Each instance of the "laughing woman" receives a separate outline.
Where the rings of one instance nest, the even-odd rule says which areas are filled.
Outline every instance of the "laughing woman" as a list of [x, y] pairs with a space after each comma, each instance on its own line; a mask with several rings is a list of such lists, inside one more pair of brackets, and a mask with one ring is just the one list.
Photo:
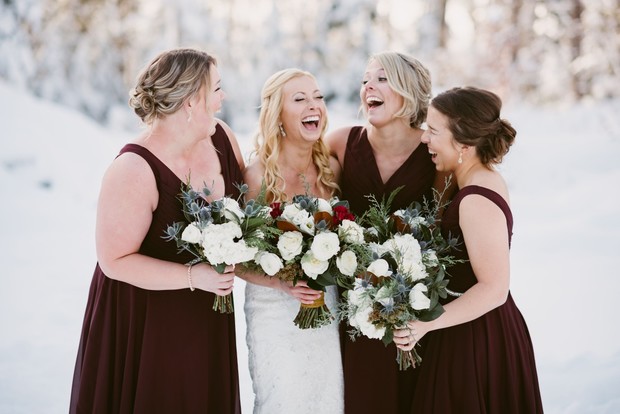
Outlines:
[[[371, 56], [365, 69], [360, 90], [361, 107], [366, 117], [366, 125], [340, 128], [330, 133], [327, 139], [328, 145], [342, 166], [342, 197], [350, 202], [351, 210], [359, 216], [371, 206], [367, 195], [374, 195], [379, 201], [399, 187], [404, 186], [394, 199], [391, 207], [393, 211], [433, 197], [433, 185], [439, 187], [443, 182], [444, 176], [437, 175], [426, 146], [421, 141], [423, 131], [421, 127], [426, 117], [431, 90], [430, 72], [422, 63], [410, 56], [394, 52], [384, 52]], [[353, 341], [348, 338], [343, 328], [343, 357], [345, 388], [345, 411], [352, 414], [378, 412], [389, 414], [409, 413], [411, 405], [411, 397], [415, 384], [417, 370], [400, 371], [395, 361], [397, 353], [394, 343], [386, 346], [380, 341], [362, 336]]]
[[[290, 414], [341, 413], [343, 409], [343, 384], [338, 327], [336, 323], [314, 329], [300, 329], [292, 323], [301, 303], [310, 304], [319, 297], [319, 292], [309, 288], [305, 282], [300, 281], [294, 286], [275, 277], [247, 273], [239, 275], [247, 280], [245, 303], [250, 370], [255, 394], [254, 414]], [[268, 202], [290, 201], [294, 195], [308, 193], [315, 196], [328, 199], [337, 191], [338, 162], [330, 157], [323, 138], [327, 125], [327, 110], [315, 78], [310, 73], [295, 69], [286, 69], [272, 75], [266, 82], [263, 88], [255, 157], [244, 172], [244, 179], [250, 188], [249, 197], [255, 197], [264, 183]], [[325, 299], [330, 308], [335, 309], [337, 292], [333, 285], [327, 288]]]
[[513, 223], [506, 183], [494, 167], [508, 151], [516, 136], [516, 130], [505, 120], [500, 118], [501, 100], [491, 92], [474, 88], [454, 88], [437, 96], [431, 103], [427, 119], [428, 129], [423, 136], [438, 171], [453, 172], [459, 189], [444, 214], [441, 225], [442, 235], [458, 236], [465, 244], [453, 253], [457, 258], [466, 260], [450, 269], [450, 289], [462, 293], [458, 298], [450, 297], [444, 305], [445, 313], [432, 322], [411, 321], [407, 329], [395, 332], [395, 341], [402, 350], [411, 350], [416, 341], [425, 336], [426, 347], [414, 396], [412, 413], [542, 413], [542, 407], [532, 343], [526, 324], [509, 291], [510, 273], [509, 252]]

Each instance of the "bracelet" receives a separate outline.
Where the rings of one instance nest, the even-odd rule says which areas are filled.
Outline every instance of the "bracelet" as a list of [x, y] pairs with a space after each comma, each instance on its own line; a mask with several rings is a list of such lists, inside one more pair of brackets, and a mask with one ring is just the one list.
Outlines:
[[196, 289], [193, 286], [192, 282], [191, 269], [193, 265], [191, 263], [188, 267], [187, 274], [189, 288], [192, 292]]

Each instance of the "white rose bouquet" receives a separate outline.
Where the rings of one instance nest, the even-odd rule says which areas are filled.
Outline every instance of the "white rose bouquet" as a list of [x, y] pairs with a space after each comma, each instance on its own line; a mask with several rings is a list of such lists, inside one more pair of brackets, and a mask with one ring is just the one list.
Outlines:
[[[265, 244], [265, 233], [259, 229], [271, 222], [270, 209], [252, 200], [247, 201], [242, 209], [238, 200], [226, 196], [208, 203], [207, 198], [212, 192], [205, 186], [200, 192], [196, 191], [188, 184], [184, 184], [181, 189], [180, 199], [182, 204], [183, 212], [187, 222], [182, 223], [176, 222], [168, 226], [163, 237], [168, 241], [175, 241], [180, 252], [187, 251], [194, 255], [195, 259], [189, 262], [188, 266], [200, 262], [205, 262], [211, 265], [217, 272], [223, 272], [226, 266], [252, 262]], [[216, 296], [213, 309], [222, 313], [232, 313], [234, 309], [231, 294], [224, 296]], [[247, 185], [239, 185], [240, 199], [247, 191]]]
[[[360, 335], [382, 340], [386, 345], [393, 341], [393, 332], [413, 320], [430, 321], [440, 316], [444, 310], [438, 299], [448, 297], [446, 268], [457, 261], [447, 253], [456, 245], [456, 240], [444, 240], [434, 222], [436, 208], [432, 208], [427, 204], [423, 207], [417, 204], [390, 214], [390, 205], [397, 190], [381, 203], [371, 196], [371, 207], [360, 220], [366, 228], [366, 237], [373, 259], [365, 269], [357, 275], [353, 283], [344, 294], [345, 298], [340, 307], [340, 317], [347, 320], [352, 329], [348, 332], [352, 339]], [[404, 352], [397, 348], [397, 361], [401, 370], [414, 366], [421, 361], [415, 350]]]
[[[370, 259], [370, 251], [364, 241], [363, 229], [349, 210], [347, 202], [333, 198], [329, 200], [297, 194], [289, 203], [274, 203], [270, 204], [271, 216], [274, 220], [271, 226], [278, 233], [270, 232], [270, 248], [256, 255], [254, 262], [267, 274], [295, 283], [299, 280], [305, 280], [312, 289], [325, 292], [325, 287], [338, 284], [349, 286], [356, 273], [363, 270]], [[313, 305], [302, 304], [294, 322], [301, 329], [316, 328], [330, 323], [333, 317], [322, 296]]]

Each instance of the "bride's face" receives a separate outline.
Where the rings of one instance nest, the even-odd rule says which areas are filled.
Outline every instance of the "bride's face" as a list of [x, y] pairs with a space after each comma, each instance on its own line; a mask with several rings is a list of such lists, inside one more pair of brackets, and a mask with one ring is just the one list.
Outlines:
[[326, 126], [326, 107], [323, 98], [316, 81], [312, 77], [306, 76], [302, 76], [291, 79], [284, 84], [282, 92], [283, 105], [280, 117], [280, 121], [285, 132], [287, 140], [292, 140], [299, 139], [313, 142], [321, 138]]

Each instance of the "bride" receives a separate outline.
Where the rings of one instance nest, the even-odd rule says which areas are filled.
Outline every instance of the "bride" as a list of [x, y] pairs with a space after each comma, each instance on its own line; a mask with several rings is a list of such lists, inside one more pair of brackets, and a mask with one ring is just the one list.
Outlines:
[[[240, 276], [246, 280], [245, 307], [249, 363], [255, 397], [254, 413], [276, 414], [281, 413], [343, 413], [343, 380], [338, 327], [336, 322], [317, 329], [299, 329], [293, 322], [301, 303], [311, 304], [320, 294], [301, 281], [294, 286], [277, 278], [255, 273], [246, 273]], [[296, 69], [285, 69], [274, 74], [266, 82], [263, 88], [258, 133], [256, 137], [256, 155], [244, 172], [244, 180], [250, 189], [248, 197], [255, 198], [264, 182], [268, 202], [290, 201], [295, 194], [308, 194], [329, 199], [338, 189], [337, 180], [340, 168], [338, 162], [330, 157], [322, 138], [327, 127], [327, 110], [315, 78], [310, 73]], [[327, 289], [325, 300], [330, 309], [336, 309], [337, 291], [334, 285]]]

